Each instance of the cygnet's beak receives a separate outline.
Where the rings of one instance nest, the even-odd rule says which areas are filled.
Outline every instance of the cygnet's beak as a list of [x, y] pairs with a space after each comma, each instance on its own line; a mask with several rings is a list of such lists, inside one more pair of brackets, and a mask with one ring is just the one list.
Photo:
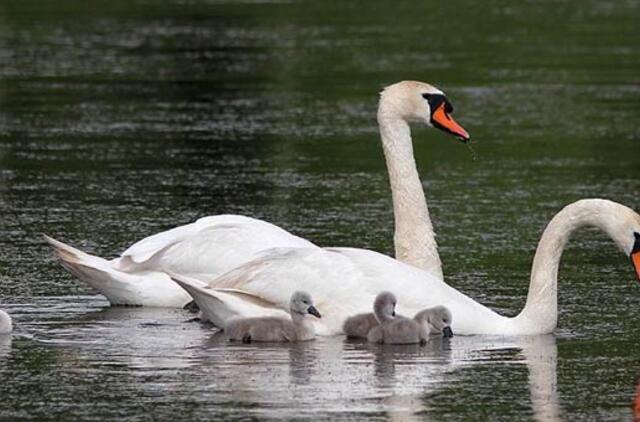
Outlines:
[[634, 246], [630, 255], [631, 260], [635, 270], [638, 281], [640, 282], [640, 234], [634, 232], [635, 238], [635, 242]]
[[457, 136], [460, 140], [466, 143], [470, 140], [470, 136], [466, 130], [454, 120], [446, 110], [446, 101], [440, 104], [432, 114], [432, 123], [434, 127]]
[[450, 326], [447, 326], [443, 328], [442, 333], [444, 338], [449, 338], [453, 336], [453, 332]]
[[307, 311], [308, 313], [318, 318], [321, 318], [321, 315], [317, 309], [313, 306], [313, 305], [309, 307]]

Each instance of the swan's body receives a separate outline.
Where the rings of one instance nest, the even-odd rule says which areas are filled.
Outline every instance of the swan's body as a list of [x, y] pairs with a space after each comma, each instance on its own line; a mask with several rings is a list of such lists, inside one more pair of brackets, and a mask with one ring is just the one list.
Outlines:
[[323, 311], [325, 317], [316, 323], [316, 331], [322, 335], [339, 334], [346, 319], [355, 314], [367, 312], [376, 295], [382, 291], [391, 291], [398, 299], [398, 313], [411, 315], [425, 308], [439, 305], [446, 306], [455, 317], [451, 327], [456, 334], [488, 334], [511, 335], [543, 334], [552, 332], [557, 324], [557, 274], [562, 251], [572, 232], [583, 226], [595, 226], [606, 232], [626, 254], [630, 255], [640, 275], [640, 215], [624, 206], [608, 200], [591, 199], [578, 201], [564, 208], [551, 221], [545, 230], [539, 243], [533, 263], [530, 286], [525, 308], [514, 318], [502, 316], [426, 272], [378, 253], [361, 249], [337, 248], [333, 249], [289, 248], [270, 250], [262, 253], [260, 257], [218, 278], [209, 287], [203, 287], [184, 277], [173, 275], [174, 279], [189, 291], [209, 319], [216, 325], [224, 324], [226, 319], [241, 316], [282, 315], [289, 293], [296, 290], [309, 291]]
[[237, 215], [221, 215], [202, 218], [193, 223], [182, 226], [145, 238], [128, 248], [120, 257], [110, 260], [90, 255], [47, 236], [47, 241], [53, 246], [64, 267], [81, 280], [85, 282], [102, 294], [114, 305], [129, 305], [167, 307], [181, 307], [191, 301], [190, 296], [172, 282], [164, 271], [170, 271], [187, 275], [196, 280], [208, 281], [245, 262], [258, 252], [267, 248], [278, 247], [315, 247], [312, 243], [265, 221]]
[[[104, 295], [112, 304], [181, 307], [191, 300], [187, 294], [168, 280], [167, 271], [205, 282], [214, 279], [225, 272], [253, 259], [257, 252], [276, 247], [315, 247], [312, 243], [293, 235], [274, 225], [260, 220], [234, 215], [222, 215], [203, 218], [193, 223], [160, 233], [141, 240], [125, 251], [120, 257], [110, 261], [87, 254], [63, 243], [47, 237], [47, 241], [52, 245], [65, 268]], [[395, 235], [396, 255], [399, 260], [423, 269], [442, 279], [442, 269], [422, 186], [415, 163], [409, 126], [409, 122], [417, 121], [435, 126], [467, 141], [469, 135], [450, 116], [451, 105], [441, 91], [428, 84], [406, 80], [386, 88], [381, 95], [378, 116], [379, 127], [391, 185], [395, 219]]]
[[253, 341], [260, 342], [286, 342], [307, 341], [312, 340], [315, 336], [315, 332], [313, 324], [308, 319], [307, 315], [312, 315], [320, 319], [320, 314], [314, 306], [311, 297], [307, 292], [293, 292], [289, 307], [291, 318], [269, 317], [261, 317], [241, 319], [237, 319], [230, 322], [225, 329], [225, 331], [231, 340], [241, 341], [248, 343]]
[[12, 320], [10, 316], [5, 312], [1, 310], [0, 311], [0, 335], [2, 334], [6, 334], [11, 333], [13, 328], [12, 325]]

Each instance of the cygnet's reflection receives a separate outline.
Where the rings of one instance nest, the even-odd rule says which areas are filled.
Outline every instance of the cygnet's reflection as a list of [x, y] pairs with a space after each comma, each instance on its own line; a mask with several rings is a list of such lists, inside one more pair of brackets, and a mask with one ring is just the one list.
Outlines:
[[12, 337], [10, 334], [0, 334], [0, 361], [10, 354], [11, 351]]
[[424, 394], [437, 388], [438, 383], [447, 373], [447, 364], [450, 360], [450, 350], [447, 339], [438, 336], [431, 339], [425, 346], [413, 345], [366, 345], [374, 355], [374, 373], [378, 389], [377, 394], [383, 394], [384, 410], [391, 420], [405, 421], [422, 420], [421, 414], [427, 410], [423, 399]]

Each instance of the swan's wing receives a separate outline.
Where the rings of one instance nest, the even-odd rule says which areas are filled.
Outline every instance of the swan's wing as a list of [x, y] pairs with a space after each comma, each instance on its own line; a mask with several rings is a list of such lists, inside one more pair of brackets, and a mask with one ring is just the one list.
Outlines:
[[231, 215], [222, 215], [203, 218], [194, 223], [167, 231], [142, 240], [127, 250], [120, 259], [117, 266], [127, 269], [154, 268], [186, 275], [203, 280], [213, 278], [248, 261], [258, 252], [268, 248], [281, 246], [298, 247], [315, 247], [312, 243], [291, 234], [275, 225], [259, 220], [247, 217]]
[[180, 274], [170, 273], [171, 278], [191, 295], [198, 305], [205, 316], [215, 325], [224, 329], [230, 321], [239, 318], [259, 317], [268, 316], [286, 316], [288, 315], [282, 308], [271, 302], [259, 296], [246, 291], [242, 291], [235, 289], [217, 289], [207, 288], [199, 281]]

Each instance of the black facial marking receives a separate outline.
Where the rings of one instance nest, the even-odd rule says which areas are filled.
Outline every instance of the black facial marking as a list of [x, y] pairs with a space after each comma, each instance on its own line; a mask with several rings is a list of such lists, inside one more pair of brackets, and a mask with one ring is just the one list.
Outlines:
[[440, 94], [430, 94], [426, 93], [421, 95], [428, 101], [432, 115], [436, 111], [443, 102], [445, 106], [445, 110], [447, 114], [453, 113], [454, 109], [452, 105], [444, 95]]
[[639, 252], [640, 252], [640, 233], [636, 232], [634, 232], [635, 241], [631, 254], [633, 254]]

